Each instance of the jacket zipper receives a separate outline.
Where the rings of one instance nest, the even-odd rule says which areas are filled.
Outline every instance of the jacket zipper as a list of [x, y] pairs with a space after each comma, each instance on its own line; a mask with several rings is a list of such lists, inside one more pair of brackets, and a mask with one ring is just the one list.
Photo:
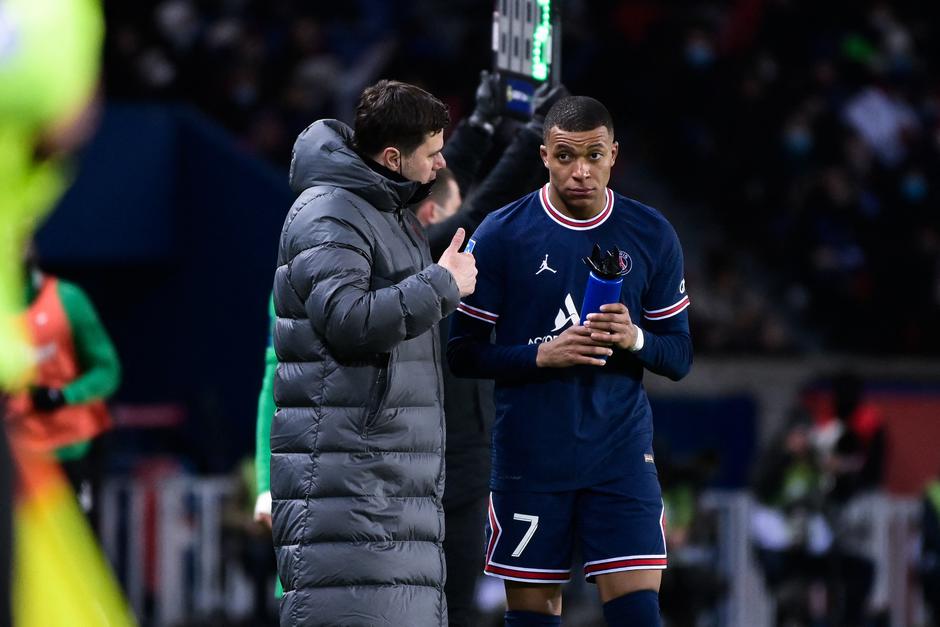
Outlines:
[[385, 407], [390, 388], [393, 358], [392, 353], [389, 353], [386, 367], [379, 372], [377, 379], [370, 396], [370, 410], [363, 425], [362, 436], [367, 437], [370, 433], [378, 416]]
[[[408, 227], [405, 223], [403, 211], [406, 210], [402, 207], [398, 207], [396, 211], [396, 218], [401, 229], [411, 243], [414, 249], [420, 250], [419, 246], [413, 237]], [[419, 256], [418, 265], [421, 266], [421, 260]], [[414, 260], [413, 252], [412, 254], [413, 260]]]

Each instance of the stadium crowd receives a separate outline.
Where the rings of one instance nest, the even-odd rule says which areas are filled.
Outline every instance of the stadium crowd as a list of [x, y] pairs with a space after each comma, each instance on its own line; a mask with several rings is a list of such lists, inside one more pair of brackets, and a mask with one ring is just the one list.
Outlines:
[[[710, 226], [701, 237], [702, 256], [690, 268], [692, 290], [702, 301], [691, 313], [698, 351], [785, 353], [832, 349], [886, 354], [931, 353], [940, 348], [940, 335], [930, 323], [940, 308], [940, 224], [928, 209], [938, 193], [931, 185], [940, 163], [936, 85], [930, 81], [936, 56], [934, 8], [908, 2], [813, 3], [782, 0], [688, 1], [664, 4], [643, 0], [564, 3], [564, 80], [574, 93], [589, 93], [611, 104], [628, 161], [652, 163], [678, 199], [705, 210], [699, 218]], [[285, 166], [294, 137], [310, 120], [331, 116], [348, 120], [360, 89], [380, 75], [419, 83], [445, 99], [455, 120], [470, 112], [475, 74], [458, 70], [489, 66], [489, 5], [484, 2], [378, 2], [328, 3], [166, 0], [150, 2], [151, 11], [111, 1], [105, 66], [107, 93], [114, 98], [182, 98], [193, 102], [237, 134], [247, 149]]]

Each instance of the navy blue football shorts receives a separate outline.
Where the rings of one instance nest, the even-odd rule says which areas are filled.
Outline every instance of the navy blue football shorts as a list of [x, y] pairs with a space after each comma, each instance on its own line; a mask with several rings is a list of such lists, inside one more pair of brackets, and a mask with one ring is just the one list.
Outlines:
[[570, 579], [574, 542], [579, 540], [584, 562], [584, 575], [590, 583], [596, 575], [631, 570], [665, 569], [667, 565], [664, 506], [654, 465], [649, 471], [632, 474], [607, 483], [575, 491], [547, 492], [492, 491], [490, 497], [484, 574], [508, 580], [536, 583], [563, 583]]

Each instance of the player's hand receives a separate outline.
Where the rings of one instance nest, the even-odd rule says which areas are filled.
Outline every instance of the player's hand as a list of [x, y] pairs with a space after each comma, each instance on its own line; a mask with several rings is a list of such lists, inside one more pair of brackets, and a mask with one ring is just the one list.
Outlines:
[[476, 282], [477, 270], [474, 257], [471, 253], [463, 253], [459, 252], [465, 238], [465, 232], [464, 228], [458, 228], [449, 246], [440, 257], [438, 264], [448, 270], [454, 278], [459, 290], [461, 298], [474, 292]]
[[567, 329], [556, 339], [550, 342], [539, 344], [537, 355], [537, 366], [545, 368], [560, 368], [581, 365], [589, 365], [602, 366], [606, 364], [605, 358], [611, 355], [613, 351], [608, 347], [600, 344], [591, 338], [591, 331], [583, 326], [574, 326]]
[[638, 332], [625, 305], [621, 303], [607, 304], [601, 306], [601, 313], [595, 313], [589, 314], [584, 326], [590, 330], [593, 340], [606, 346], [610, 346], [625, 350], [632, 348], [637, 339]]

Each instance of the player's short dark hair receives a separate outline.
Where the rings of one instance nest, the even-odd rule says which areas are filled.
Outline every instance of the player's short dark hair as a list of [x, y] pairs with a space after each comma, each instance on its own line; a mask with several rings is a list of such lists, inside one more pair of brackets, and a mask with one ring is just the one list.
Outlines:
[[580, 132], [589, 131], [602, 126], [606, 127], [613, 138], [614, 132], [613, 119], [607, 108], [599, 101], [593, 98], [585, 96], [569, 96], [558, 100], [550, 109], [545, 117], [543, 139], [547, 140], [550, 129], [557, 126], [561, 130], [571, 132]]
[[397, 81], [381, 80], [363, 91], [356, 109], [355, 126], [355, 146], [362, 154], [375, 155], [388, 146], [394, 146], [407, 156], [414, 152], [425, 140], [428, 135], [443, 130], [449, 123], [449, 114], [447, 108], [440, 100], [417, 86]]
[[446, 204], [454, 190], [449, 181], [454, 181], [455, 177], [453, 173], [450, 169], [445, 167], [437, 170], [434, 183], [430, 190], [429, 199], [440, 205]]

